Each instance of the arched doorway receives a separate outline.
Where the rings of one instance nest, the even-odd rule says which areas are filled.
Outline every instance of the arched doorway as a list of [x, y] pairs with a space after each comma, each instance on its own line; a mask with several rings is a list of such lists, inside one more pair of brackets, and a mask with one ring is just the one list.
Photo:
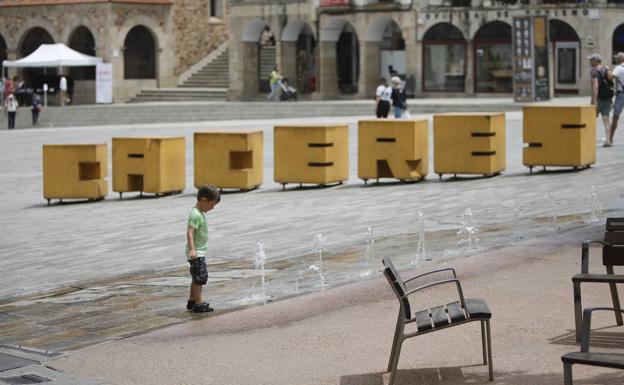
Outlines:
[[146, 27], [140, 25], [132, 28], [128, 33], [124, 41], [124, 79], [156, 79], [156, 54], [155, 50], [156, 46], [154, 38], [152, 34]]
[[277, 51], [276, 48], [276, 40], [275, 35], [268, 24], [266, 24], [260, 34], [258, 44], [258, 72], [259, 92], [263, 93], [267, 93], [271, 91], [270, 79], [271, 74], [277, 63], [276, 56]]
[[564, 93], [572, 93], [577, 94], [579, 89], [578, 85], [580, 66], [580, 40], [575, 30], [568, 24], [560, 20], [552, 19], [549, 23], [551, 49], [553, 53], [554, 69], [554, 81], [555, 93], [561, 94]]
[[317, 43], [311, 28], [306, 24], [305, 28], [300, 33], [296, 43], [297, 61], [296, 65], [297, 69], [297, 89], [303, 94], [307, 94], [316, 91], [316, 82], [317, 72], [316, 53]]
[[[2, 35], [0, 35], [0, 63], [1, 63], [5, 60], [7, 60], [7, 46], [5, 41]], [[6, 75], [4, 74], [0, 74], [0, 76]]]
[[[95, 41], [93, 35], [87, 27], [83, 26], [79, 26], [73, 30], [70, 36], [68, 44], [69, 47], [81, 53], [91, 56], [95, 56], [96, 53], [95, 48]], [[91, 66], [92, 67], [71, 67], [69, 71], [70, 77], [76, 80], [95, 80], [95, 67]]]
[[621, 24], [614, 30], [612, 38], [612, 57], [619, 52], [624, 52], [624, 24]]
[[346, 94], [350, 94], [357, 93], [358, 89], [359, 69], [359, 43], [356, 31], [351, 24], [346, 23], [343, 28], [336, 43], [336, 56], [337, 64], [338, 86], [341, 93]]
[[448, 92], [465, 92], [466, 45], [466, 41], [460, 30], [456, 27], [449, 23], [440, 23], [431, 27], [425, 34], [423, 38], [423, 91]]
[[512, 93], [513, 88], [512, 65], [511, 26], [505, 22], [495, 21], [483, 25], [477, 32], [474, 39], [475, 88], [475, 92], [488, 93]]
[[401, 30], [397, 23], [392, 20], [390, 20], [384, 29], [381, 41], [380, 42], [380, 76], [389, 79], [393, 76], [398, 76], [405, 79], [406, 68], [405, 43]]
[[[51, 89], [56, 89], [58, 86], [58, 72], [57, 68], [24, 68], [20, 71], [24, 84], [24, 88], [29, 89], [38, 90], [42, 89], [44, 84], [48, 84]], [[27, 32], [22, 39], [19, 48], [19, 53], [21, 58], [28, 56], [43, 44], [55, 44], [52, 36], [44, 29], [40, 27], [35, 27]], [[25, 102], [20, 99], [19, 102]], [[18, 95], [18, 99], [22, 97]]]

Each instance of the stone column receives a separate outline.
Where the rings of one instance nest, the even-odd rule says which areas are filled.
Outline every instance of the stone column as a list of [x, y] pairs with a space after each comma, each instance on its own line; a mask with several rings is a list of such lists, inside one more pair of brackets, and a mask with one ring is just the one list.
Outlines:
[[259, 81], [258, 77], [259, 65], [258, 58], [259, 54], [258, 49], [258, 43], [241, 42], [242, 69], [241, 100], [248, 100], [258, 95], [259, 89]]
[[360, 74], [358, 88], [358, 96], [366, 98], [374, 97], [377, 85], [379, 84], [380, 74], [380, 54], [379, 42], [371, 41], [365, 41], [361, 43]]
[[472, 40], [467, 42], [466, 47], [466, 52], [465, 59], [466, 57], [465, 74], [465, 93], [469, 95], [475, 95], [475, 73], [474, 48], [474, 44]]
[[338, 94], [337, 60], [336, 55], [336, 42], [330, 41], [332, 42], [320, 42], [319, 46], [320, 58], [320, 73], [319, 90], [321, 99], [330, 99], [335, 98]]
[[[7, 56], [7, 60], [17, 60], [18, 58], [18, 52], [17, 48], [13, 49], [7, 48], [6, 52]], [[8, 75], [7, 76], [8, 78], [12, 78], [17, 75], [18, 71], [18, 69], [14, 67], [9, 67], [11, 68], [7, 68]]]
[[415, 96], [419, 96], [422, 92], [422, 47], [421, 43], [411, 39], [406, 39], [405, 44], [406, 68], [407, 81], [412, 80], [414, 83], [414, 91]]
[[283, 77], [288, 78], [290, 84], [296, 86], [297, 82], [297, 42], [282, 42], [281, 45], [281, 67], [280, 67]]

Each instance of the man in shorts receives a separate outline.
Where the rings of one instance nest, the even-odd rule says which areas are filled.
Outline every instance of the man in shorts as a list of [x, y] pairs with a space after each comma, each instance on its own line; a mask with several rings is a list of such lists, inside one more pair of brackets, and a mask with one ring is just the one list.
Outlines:
[[587, 57], [590, 61], [591, 68], [590, 73], [592, 94], [591, 99], [591, 105], [596, 106], [596, 117], [601, 114], [605, 130], [604, 146], [610, 146], [609, 138], [611, 137], [610, 132], [610, 121], [609, 116], [612, 105], [612, 97], [601, 97], [599, 90], [601, 86], [600, 83], [611, 79], [611, 75], [609, 72], [608, 68], [603, 65], [601, 57], [598, 53], [594, 53]]

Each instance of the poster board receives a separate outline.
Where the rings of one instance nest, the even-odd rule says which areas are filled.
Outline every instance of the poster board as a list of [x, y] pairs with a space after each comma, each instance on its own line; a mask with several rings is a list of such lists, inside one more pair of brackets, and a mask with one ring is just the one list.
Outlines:
[[96, 65], [96, 103], [101, 104], [109, 104], [113, 102], [113, 72], [112, 63], [100, 63]]
[[513, 18], [512, 39], [513, 61], [513, 80], [514, 100], [521, 102], [548, 100], [550, 95], [548, 40], [548, 16], [521, 16]]

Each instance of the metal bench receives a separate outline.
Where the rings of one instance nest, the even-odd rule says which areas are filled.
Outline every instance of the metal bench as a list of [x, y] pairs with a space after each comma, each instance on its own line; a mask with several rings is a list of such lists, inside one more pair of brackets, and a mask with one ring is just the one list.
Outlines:
[[[614, 274], [614, 266], [620, 265], [624, 265], [624, 230], [624, 219], [618, 218], [608, 218], [604, 240], [587, 240], [582, 242], [581, 269], [581, 273], [573, 276], [572, 278], [574, 293], [575, 321], [576, 340], [580, 342], [581, 336], [582, 314], [582, 304], [581, 283], [607, 283], [610, 289], [616, 321], [617, 325], [624, 325], [616, 283], [624, 283], [624, 275], [618, 275]], [[589, 274], [589, 249], [591, 245], [597, 245], [602, 246], [603, 265], [605, 265], [606, 270], [606, 274]]]
[[[412, 277], [403, 281], [389, 258], [383, 258], [384, 268], [383, 272], [398, 299], [400, 306], [387, 372], [391, 372], [389, 385], [393, 385], [395, 378], [402, 344], [406, 339], [474, 321], [480, 321], [481, 327], [483, 358], [484, 365], [489, 365], [489, 380], [493, 382], [493, 373], [490, 326], [491, 312], [487, 304], [483, 299], [469, 298], [464, 299], [460, 282], [457, 278], [455, 270], [451, 268], [436, 270]], [[444, 284], [455, 284], [458, 292], [459, 301], [418, 311], [412, 315], [409, 296], [422, 290]], [[448, 271], [452, 273], [453, 278], [434, 281], [408, 290], [405, 284], [420, 278]], [[417, 331], [409, 333], [404, 332], [407, 324], [416, 324]]]
[[619, 311], [613, 308], [588, 308], [583, 311], [583, 318], [581, 342], [581, 351], [568, 353], [561, 357], [564, 369], [564, 385], [573, 385], [572, 372], [572, 365], [577, 364], [604, 367], [618, 369], [624, 369], [624, 354], [614, 353], [590, 353], [589, 350], [590, 343], [591, 321], [592, 312], [601, 310], [614, 311], [621, 316], [622, 310]]

